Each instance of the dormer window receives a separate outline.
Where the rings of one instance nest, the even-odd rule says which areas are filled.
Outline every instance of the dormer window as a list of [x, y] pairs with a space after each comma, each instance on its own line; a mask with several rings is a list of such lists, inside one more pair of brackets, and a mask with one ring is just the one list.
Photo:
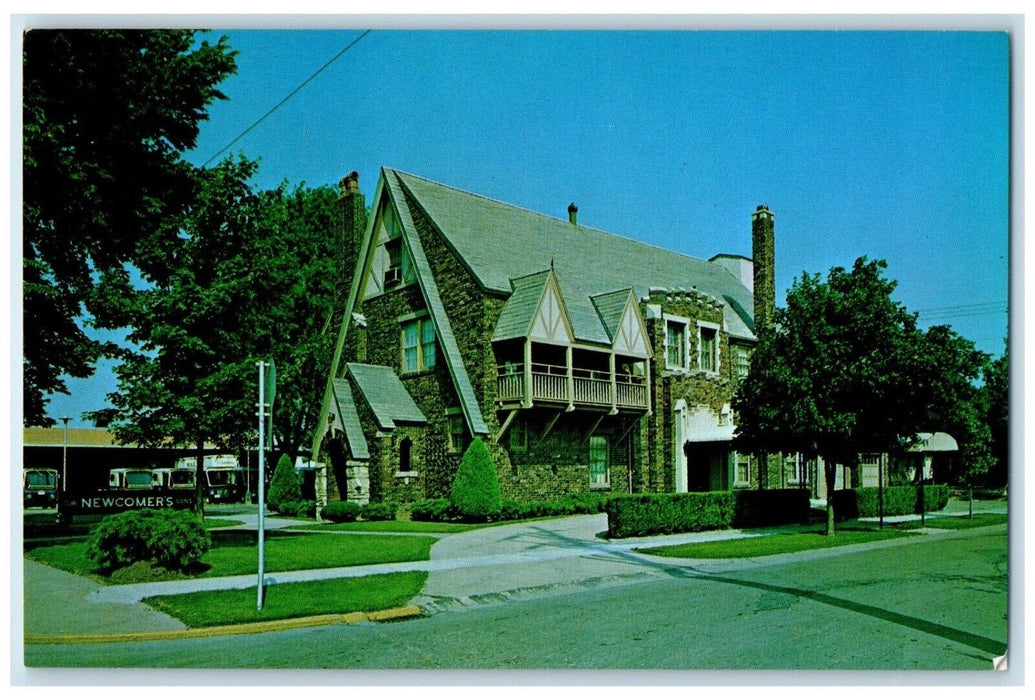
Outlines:
[[384, 247], [388, 257], [388, 264], [385, 270], [384, 277], [384, 285], [385, 289], [399, 285], [402, 281], [402, 238], [396, 238], [386, 242]]

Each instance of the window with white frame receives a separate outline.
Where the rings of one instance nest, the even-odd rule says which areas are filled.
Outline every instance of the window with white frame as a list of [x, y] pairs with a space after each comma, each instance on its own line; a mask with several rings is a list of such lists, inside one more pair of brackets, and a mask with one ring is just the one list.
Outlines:
[[698, 329], [698, 368], [703, 371], [711, 373], [718, 373], [719, 366], [718, 345], [718, 328], [712, 325], [699, 324]]
[[796, 454], [784, 455], [784, 471], [785, 483], [792, 485], [796, 485], [800, 483], [801, 465], [801, 461], [800, 454]]
[[415, 373], [431, 369], [436, 365], [436, 349], [434, 325], [430, 318], [419, 318], [403, 322], [401, 332], [402, 358], [402, 374]]
[[589, 458], [590, 484], [591, 488], [605, 488], [609, 486], [609, 456], [608, 443], [606, 438], [602, 436], [591, 436], [589, 443]]
[[671, 369], [686, 369], [687, 363], [686, 349], [687, 345], [687, 321], [668, 318], [665, 322], [666, 328], [665, 344], [666, 348], [666, 366]]
[[730, 346], [734, 377], [737, 381], [741, 381], [747, 377], [750, 370], [750, 359], [751, 355], [750, 350], [747, 346], [738, 344], [731, 344]]
[[752, 461], [752, 457], [748, 454], [736, 453], [735, 469], [734, 478], [736, 486], [746, 486], [750, 484], [750, 474]]

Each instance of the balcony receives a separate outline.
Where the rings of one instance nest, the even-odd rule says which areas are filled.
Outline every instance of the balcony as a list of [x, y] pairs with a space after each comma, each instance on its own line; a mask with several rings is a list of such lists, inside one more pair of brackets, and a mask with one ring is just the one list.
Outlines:
[[596, 407], [616, 411], [620, 409], [635, 410], [648, 410], [649, 400], [646, 376], [575, 367], [559, 365], [536, 363], [526, 364], [509, 362], [497, 367], [497, 401], [501, 404], [520, 404], [526, 407], [536, 404], [560, 404], [569, 407]]

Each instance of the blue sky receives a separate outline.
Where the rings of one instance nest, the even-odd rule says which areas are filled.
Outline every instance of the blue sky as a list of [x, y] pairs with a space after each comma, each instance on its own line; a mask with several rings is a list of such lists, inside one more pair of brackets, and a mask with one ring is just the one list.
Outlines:
[[[706, 259], [719, 252], [750, 255], [750, 214], [758, 204], [766, 203], [776, 215], [777, 303], [802, 271], [825, 273], [862, 255], [888, 260], [888, 276], [899, 281], [896, 297], [928, 323], [948, 323], [986, 352], [1001, 354], [1006, 333], [1009, 257], [1009, 38], [1000, 32], [458, 31], [374, 30], [230, 149], [262, 160], [256, 185], [332, 184], [352, 169], [359, 171], [361, 188], [371, 196], [381, 167], [385, 165], [563, 219], [569, 201], [579, 205], [579, 223]], [[339, 31], [221, 31], [239, 51], [237, 75], [221, 85], [230, 100], [213, 106], [191, 160], [206, 162], [361, 34], [363, 27]], [[98, 408], [114, 385], [107, 370], [91, 380], [70, 382], [73, 397], [54, 396], [49, 413], [56, 417]]]

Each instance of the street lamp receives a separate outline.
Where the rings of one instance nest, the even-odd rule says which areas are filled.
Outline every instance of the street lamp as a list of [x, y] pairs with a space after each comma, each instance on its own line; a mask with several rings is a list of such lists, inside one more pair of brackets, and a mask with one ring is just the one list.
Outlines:
[[67, 457], [68, 435], [68, 422], [72, 419], [64, 415], [61, 419], [64, 424], [63, 456], [62, 471], [62, 485], [61, 489], [63, 492], [67, 492]]

